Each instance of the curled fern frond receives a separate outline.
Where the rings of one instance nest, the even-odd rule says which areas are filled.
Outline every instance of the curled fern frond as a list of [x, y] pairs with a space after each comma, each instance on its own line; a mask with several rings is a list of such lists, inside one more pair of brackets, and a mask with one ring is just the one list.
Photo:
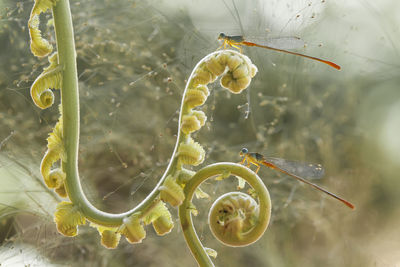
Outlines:
[[235, 79], [231, 72], [226, 73], [221, 79], [221, 86], [228, 89], [233, 93], [237, 94], [239, 93], [249, 85], [251, 80], [248, 76], [245, 76], [241, 78], [237, 79]]
[[226, 66], [228, 67], [228, 71], [222, 77], [220, 82], [223, 87], [231, 91], [232, 93], [237, 94], [248, 87], [251, 81], [251, 78], [255, 76], [257, 72], [257, 69], [255, 65], [253, 65], [247, 57], [241, 57], [237, 55], [233, 55], [233, 56], [221, 58], [221, 61], [226, 62]]
[[50, 188], [55, 188], [55, 192], [61, 197], [66, 198], [67, 196], [67, 194], [65, 186], [66, 173], [60, 168], [56, 168], [56, 169], [51, 170], [47, 180], [48, 181], [44, 180], [46, 181], [46, 185]]
[[203, 111], [199, 111], [196, 110], [192, 111], [192, 113], [197, 119], [200, 123], [201, 128], [203, 126], [204, 126], [207, 119], [207, 117]]
[[187, 90], [184, 101], [184, 105], [185, 103], [189, 109], [203, 105], [207, 99], [209, 95], [209, 91], [206, 85], [199, 85], [199, 86]]
[[54, 220], [57, 226], [57, 230], [62, 234], [66, 236], [70, 236], [70, 237], [78, 235], [78, 225], [82, 225], [85, 224], [86, 219], [80, 212], [77, 206], [72, 203], [68, 202], [60, 202], [57, 206], [56, 211], [54, 215]]
[[170, 212], [162, 201], [159, 201], [157, 204], [143, 220], [144, 224], [148, 224], [152, 223], [155, 230], [157, 234], [161, 236], [167, 234], [171, 231], [174, 226], [174, 224], [172, 220]]
[[132, 244], [137, 243], [141, 243], [144, 238], [146, 237], [146, 233], [142, 224], [141, 225], [140, 217], [140, 213], [135, 213], [130, 216], [126, 218], [123, 219], [123, 223], [118, 231], [119, 232], [125, 236], [128, 242]]
[[56, 168], [56, 169], [50, 171], [48, 182], [45, 184], [50, 188], [59, 188], [63, 187], [66, 175], [60, 168]]
[[39, 15], [45, 12], [50, 9], [56, 4], [56, 0], [35, 0], [35, 3], [32, 9], [29, 21], [28, 22], [28, 26], [30, 35], [31, 45], [30, 43], [31, 50], [34, 55], [38, 57], [43, 57], [49, 55], [52, 51], [53, 47], [47, 40], [43, 38], [39, 29], [40, 20], [39, 19]]
[[194, 111], [189, 115], [183, 115], [182, 118], [181, 129], [185, 134], [189, 134], [194, 132], [200, 129], [204, 125], [207, 118], [204, 113], [205, 112], [199, 111]]
[[114, 249], [118, 246], [120, 239], [121, 235], [122, 234], [118, 233], [118, 228], [116, 227], [108, 227], [99, 225], [92, 223], [89, 225], [97, 229], [101, 237], [101, 244], [106, 248], [110, 249]]
[[171, 232], [171, 231], [174, 226], [173, 222], [172, 221], [170, 213], [169, 216], [161, 216], [154, 221], [153, 223], [153, 227], [156, 232], [159, 236], [162, 236], [167, 234]]
[[196, 166], [200, 164], [204, 161], [205, 153], [205, 152], [201, 145], [190, 138], [188, 142], [185, 142], [179, 145], [178, 152], [179, 162], [182, 164]]
[[107, 229], [101, 232], [101, 244], [105, 247], [109, 249], [114, 249], [118, 246], [120, 239], [121, 235], [114, 230]]
[[181, 129], [183, 133], [188, 134], [192, 133], [200, 129], [201, 127], [200, 122], [195, 116], [191, 115], [183, 115], [182, 118]]
[[161, 199], [166, 202], [167, 202], [172, 206], [178, 206], [182, 203], [185, 198], [185, 196], [183, 192], [183, 188], [177, 183], [175, 178], [171, 175], [169, 175], [164, 182], [163, 185], [159, 187], [160, 195]]
[[271, 213], [271, 200], [268, 191], [263, 182], [258, 175], [242, 165], [233, 163], [215, 163], [207, 166], [198, 171], [186, 184], [184, 189], [185, 199], [179, 207], [179, 214], [182, 230], [188, 245], [200, 266], [214, 266], [210, 258], [216, 255], [213, 251], [203, 247], [195, 231], [192, 219], [192, 215], [196, 216], [196, 209], [192, 201], [196, 188], [207, 179], [211, 179], [217, 176], [238, 176], [244, 179], [257, 193], [256, 199], [248, 195], [241, 192], [230, 192], [222, 196], [216, 200], [211, 209], [209, 215], [209, 225], [214, 236], [222, 243], [229, 246], [241, 247], [246, 246], [255, 242], [263, 235], [268, 226]]
[[209, 225], [212, 233], [222, 243], [229, 246], [247, 246], [249, 243], [244, 242], [246, 233], [247, 233], [257, 224], [259, 212], [258, 204], [253, 198], [246, 194], [241, 192], [230, 192], [223, 195], [214, 202], [209, 213]]
[[226, 57], [221, 54], [216, 57], [213, 57], [209, 59], [206, 63], [206, 67], [215, 75], [218, 76], [222, 75], [226, 68], [225, 62], [224, 61]]
[[[62, 116], [60, 116], [59, 120], [56, 124], [53, 130], [49, 135], [47, 139], [48, 143], [48, 149], [45, 154], [42, 160], [41, 165], [41, 173], [46, 184], [50, 188], [60, 188], [63, 184], [65, 178], [65, 174], [60, 170], [56, 172], [52, 172], [51, 169], [52, 165], [63, 157], [64, 152], [62, 138]], [[58, 191], [63, 192], [62, 188]]]
[[51, 106], [54, 102], [54, 93], [49, 89], [61, 89], [62, 77], [61, 69], [58, 63], [57, 53], [53, 53], [49, 58], [50, 65], [46, 68], [43, 71], [36, 79], [33, 83], [31, 87], [31, 96], [35, 104], [41, 109], [45, 109]]
[[237, 68], [244, 62], [243, 57], [241, 57], [237, 55], [231, 55], [231, 56], [227, 58], [226, 63], [227, 67], [231, 70], [235, 70]]
[[40, 20], [39, 19], [39, 15], [31, 15], [31, 18], [28, 23], [29, 30], [31, 42], [30, 47], [33, 54], [38, 57], [42, 57], [46, 56], [52, 52], [53, 48], [51, 44], [45, 39], [42, 37], [41, 32], [39, 29]]
[[200, 85], [205, 85], [214, 81], [217, 77], [216, 75], [209, 70], [208, 70], [206, 66], [205, 65], [199, 68], [198, 68], [195, 74], [192, 79], [193, 79], [193, 83], [195, 86]]
[[50, 175], [52, 165], [60, 159], [60, 155], [57, 151], [51, 150], [47, 150], [42, 160], [40, 168], [40, 171], [46, 184], [49, 188], [57, 188], [60, 184], [58, 180], [54, 180], [54, 177], [51, 178]]
[[49, 135], [47, 139], [48, 144], [47, 145], [48, 149], [51, 150], [58, 152], [60, 155], [60, 157], [62, 157], [63, 151], [63, 141], [62, 143], [63, 137], [63, 119], [62, 115], [61, 115], [53, 130]]

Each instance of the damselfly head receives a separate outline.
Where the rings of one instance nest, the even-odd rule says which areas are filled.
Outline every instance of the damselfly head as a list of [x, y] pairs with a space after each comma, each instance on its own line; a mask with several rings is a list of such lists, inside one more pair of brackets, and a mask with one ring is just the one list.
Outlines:
[[239, 154], [240, 154], [241, 158], [242, 157], [248, 153], [248, 149], [246, 148], [242, 148], [242, 149]]
[[218, 37], [218, 40], [224, 40], [226, 37], [227, 36], [223, 33], [220, 33]]

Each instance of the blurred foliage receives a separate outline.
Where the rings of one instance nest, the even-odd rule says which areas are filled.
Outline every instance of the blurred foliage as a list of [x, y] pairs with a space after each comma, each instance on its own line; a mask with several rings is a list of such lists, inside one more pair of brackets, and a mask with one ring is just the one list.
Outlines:
[[[267, 155], [307, 162], [319, 162], [325, 167], [327, 177], [316, 182], [355, 203], [357, 209], [352, 211], [315, 191], [263, 167], [260, 173], [269, 187], [274, 207], [271, 225], [262, 239], [251, 247], [236, 249], [224, 247], [212, 238], [205, 220], [210, 201], [205, 200], [196, 202], [201, 214], [194, 220], [204, 245], [218, 250], [217, 266], [392, 266], [400, 263], [397, 253], [400, 243], [398, 226], [400, 211], [396, 204], [400, 200], [399, 187], [400, 156], [392, 125], [400, 125], [399, 102], [399, 29], [392, 1], [385, 0], [376, 7], [366, 0], [355, 4], [310, 1], [319, 10], [314, 15], [307, 2], [292, 10], [288, 4], [286, 24], [277, 28], [289, 29], [309, 42], [301, 52], [330, 59], [341, 65], [343, 70], [338, 72], [308, 60], [252, 49], [243, 50], [260, 69], [247, 94], [230, 95], [215, 85], [204, 109], [209, 119], [206, 126], [196, 137], [205, 147], [208, 155], [206, 163], [221, 161], [239, 161], [238, 152], [244, 146]], [[218, 1], [218, 9], [209, 3], [112, 0], [71, 1], [76, 42], [81, 108], [81, 141], [79, 166], [84, 189], [93, 204], [107, 211], [116, 212], [124, 211], [141, 201], [157, 182], [167, 164], [175, 142], [177, 115], [186, 78], [198, 60], [218, 47], [215, 38], [220, 31], [228, 31], [226, 22], [236, 18], [230, 27], [240, 28], [238, 17], [243, 19], [244, 30], [251, 29], [276, 28], [273, 18], [264, 18], [261, 13], [266, 7], [277, 8], [271, 0], [247, 6], [247, 1]], [[0, 261], [15, 260], [9, 264], [99, 266], [196, 266], [184, 242], [178, 223], [171, 234], [161, 238], [150, 232], [142, 244], [133, 246], [123, 241], [116, 250], [107, 250], [101, 247], [98, 234], [88, 227], [81, 227], [79, 237], [67, 238], [57, 234], [52, 219], [56, 197], [43, 186], [38, 169], [46, 144], [45, 139], [58, 118], [57, 105], [42, 112], [33, 106], [29, 93], [30, 85], [47, 63], [47, 59], [35, 59], [29, 51], [29, 38], [26, 25], [33, 2], [4, 0], [0, 4], [0, 121], [0, 170], [1, 174]], [[236, 186], [230, 179], [219, 183], [209, 182], [203, 187], [214, 198]], [[51, 25], [40, 25], [48, 38], [54, 42]], [[297, 14], [308, 17], [311, 23], [296, 24]], [[220, 17], [215, 19], [211, 13], [218, 10]], [[19, 254], [36, 256], [20, 258]]]

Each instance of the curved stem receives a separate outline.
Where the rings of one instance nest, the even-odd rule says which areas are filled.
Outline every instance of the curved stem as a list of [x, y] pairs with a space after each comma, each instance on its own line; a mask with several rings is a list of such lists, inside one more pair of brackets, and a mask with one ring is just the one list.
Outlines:
[[79, 141], [79, 105], [78, 82], [77, 75], [76, 56], [73, 31], [70, 9], [68, 0], [59, 0], [53, 9], [54, 26], [56, 34], [58, 57], [59, 64], [62, 69], [62, 88], [61, 93], [62, 105], [63, 127], [65, 157], [63, 162], [63, 166], [66, 171], [68, 177], [66, 181], [71, 201], [75, 203], [79, 198], [77, 192], [81, 191], [80, 186], [73, 183], [77, 175], [77, 161]]
[[214, 266], [211, 260], [204, 249], [194, 229], [191, 214], [190, 206], [196, 188], [203, 182], [211, 177], [218, 175], [226, 176], [228, 174], [238, 176], [246, 180], [253, 188], [257, 192], [260, 206], [259, 209], [260, 210], [258, 222], [251, 232], [245, 235], [244, 239], [254, 242], [260, 238], [264, 232], [269, 222], [270, 217], [271, 203], [269, 193], [264, 184], [257, 174], [242, 165], [234, 163], [223, 162], [210, 165], [199, 170], [186, 185], [184, 190], [186, 198], [179, 208], [179, 216], [185, 239], [193, 255], [200, 266]]
[[[138, 211], [144, 211], [151, 207], [157, 199], [159, 192], [158, 188], [162, 185], [168, 174], [175, 171], [177, 164], [177, 160], [175, 156], [180, 143], [188, 137], [178, 129], [178, 138], [169, 164], [163, 176], [150, 194], [136, 207], [126, 212], [118, 214], [114, 214], [101, 211], [92, 205], [86, 197], [84, 193], [79, 179], [78, 164], [79, 130], [80, 121], [79, 110], [79, 99], [76, 57], [73, 28], [70, 9], [68, 0], [59, 0], [53, 8], [53, 13], [56, 36], [59, 63], [62, 69], [62, 85], [61, 95], [62, 101], [63, 133], [65, 154], [63, 161], [63, 168], [66, 173], [66, 188], [69, 197], [72, 202], [79, 207], [83, 215], [92, 222], [106, 226], [119, 226], [124, 218]], [[221, 50], [210, 54], [201, 60], [194, 69], [190, 77], [185, 90], [184, 95], [191, 84], [193, 76], [196, 70], [204, 61], [212, 56], [225, 51]], [[181, 126], [182, 114], [185, 114], [184, 98], [183, 96], [179, 121], [179, 127]]]
[[[65, 155], [63, 161], [63, 168], [66, 173], [66, 188], [70, 199], [74, 204], [78, 205], [81, 211], [90, 221], [110, 226], [120, 225], [123, 218], [133, 213], [138, 209], [145, 205], [141, 205], [133, 210], [120, 214], [113, 214], [100, 211], [89, 202], [82, 189], [79, 179], [78, 167], [79, 127], [80, 123], [78, 83], [74, 37], [70, 8], [68, 0], [59, 0], [53, 8], [53, 13], [56, 36], [59, 63], [62, 69], [62, 88], [61, 93], [62, 103], [63, 131]], [[153, 194], [151, 198], [148, 197], [145, 202], [147, 207], [152, 205], [155, 196]]]

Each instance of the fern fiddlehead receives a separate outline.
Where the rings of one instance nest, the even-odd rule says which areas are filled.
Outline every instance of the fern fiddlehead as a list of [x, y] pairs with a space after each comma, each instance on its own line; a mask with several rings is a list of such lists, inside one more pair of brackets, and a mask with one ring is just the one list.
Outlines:
[[193, 226], [191, 215], [193, 209], [192, 198], [196, 188], [203, 182], [208, 179], [220, 175], [226, 177], [232, 175], [237, 176], [243, 179], [257, 192], [258, 205], [251, 196], [240, 192], [231, 192], [222, 196], [214, 202], [209, 214], [209, 222], [210, 228], [214, 236], [222, 243], [229, 246], [244, 246], [252, 244], [262, 236], [268, 226], [271, 210], [271, 202], [268, 190], [256, 173], [241, 165], [233, 163], [216, 163], [199, 170], [185, 186], [185, 193], [186, 199], [179, 208], [179, 215], [184, 235], [193, 255], [200, 266], [214, 266], [209, 256], [207, 251], [200, 242], [197, 236]]
[[[103, 212], [92, 205], [84, 195], [79, 179], [77, 164], [79, 137], [79, 106], [75, 47], [69, 3], [67, 0], [36, 0], [28, 23], [31, 37], [31, 49], [34, 55], [41, 57], [49, 55], [52, 50], [51, 44], [42, 37], [39, 30], [39, 14], [48, 10], [53, 12], [57, 46], [57, 52], [49, 57], [50, 64], [31, 86], [32, 99], [39, 108], [45, 109], [53, 104], [54, 97], [50, 89], [61, 89], [61, 116], [48, 139], [48, 149], [42, 161], [41, 172], [47, 186], [69, 200], [58, 204], [54, 219], [59, 232], [67, 236], [74, 236], [78, 234], [78, 226], [90, 221], [90, 226], [97, 228], [103, 245], [108, 248], [116, 248], [122, 234], [131, 243], [140, 243], [146, 236], [145, 226], [151, 223], [158, 235], [165, 235], [173, 229], [172, 218], [165, 203], [175, 206], [180, 206], [180, 216], [185, 234], [193, 230], [188, 212], [193, 205], [191, 201], [194, 193], [201, 198], [208, 195], [199, 188], [201, 182], [213, 176], [232, 174], [245, 180], [256, 190], [262, 190], [257, 194], [258, 205], [252, 197], [237, 192], [223, 197], [214, 204], [209, 220], [223, 226], [228, 230], [223, 234], [216, 224], [211, 230], [217, 238], [230, 246], [242, 246], [256, 241], [268, 226], [270, 207], [269, 194], [257, 175], [245, 167], [231, 163], [219, 163], [204, 168], [197, 172], [189, 170], [187, 166], [198, 166], [205, 160], [205, 151], [201, 145], [192, 138], [191, 134], [199, 130], [206, 122], [206, 114], [197, 108], [204, 104], [209, 94], [208, 84], [216, 81], [219, 76], [221, 86], [236, 94], [247, 88], [257, 69], [247, 57], [235, 51], [225, 50], [217, 51], [205, 57], [197, 64], [188, 80], [183, 96], [180, 110], [178, 136], [171, 160], [164, 174], [152, 192], [138, 205], [127, 212], [116, 214]], [[204, 248], [200, 245], [196, 250], [192, 250], [193, 254], [206, 255], [204, 261], [196, 257], [200, 265], [204, 263], [211, 264], [207, 255], [212, 250]], [[226, 204], [233, 208], [221, 218], [218, 211], [227, 209]], [[191, 250], [195, 235], [187, 239]], [[59, 167], [53, 166], [59, 162]], [[232, 237], [227, 237], [228, 231]]]

